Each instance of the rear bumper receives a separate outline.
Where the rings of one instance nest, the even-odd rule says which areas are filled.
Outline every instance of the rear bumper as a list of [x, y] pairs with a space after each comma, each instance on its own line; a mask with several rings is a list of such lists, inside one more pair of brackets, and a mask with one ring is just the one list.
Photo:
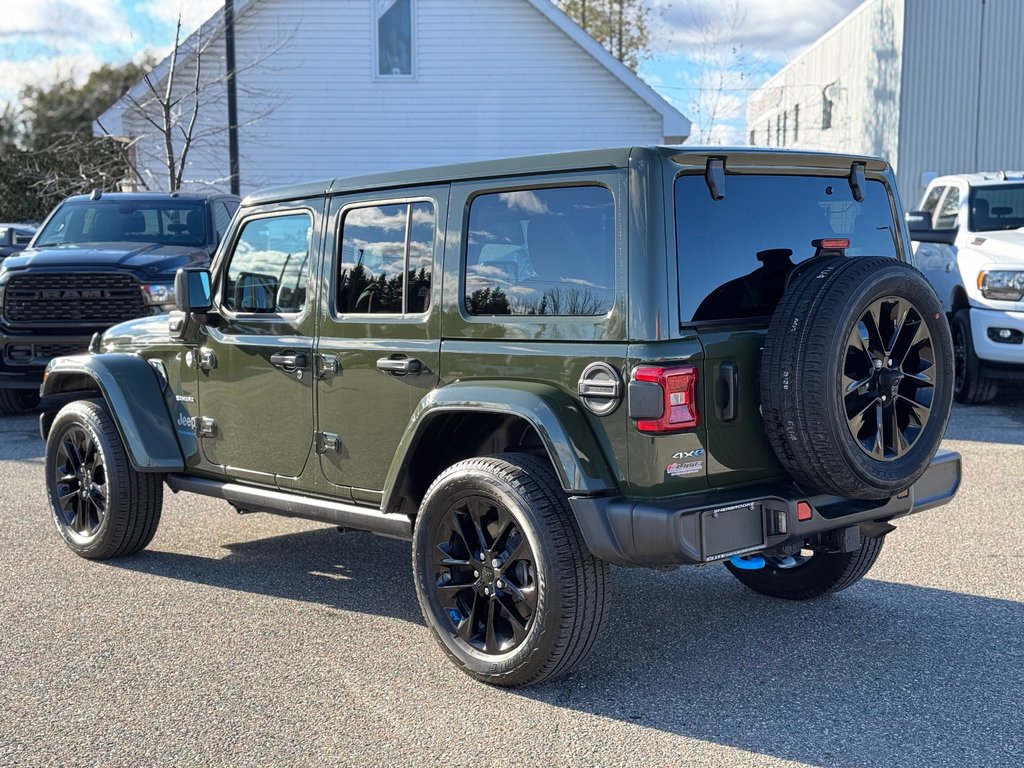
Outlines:
[[[655, 567], [718, 562], [735, 555], [794, 545], [814, 536], [868, 523], [886, 522], [948, 503], [959, 488], [961, 477], [960, 454], [940, 450], [921, 479], [899, 497], [878, 501], [863, 501], [831, 496], [805, 496], [794, 483], [749, 487], [732, 492], [713, 491], [696, 498], [687, 497], [687, 507], [679, 508], [679, 500], [637, 502], [618, 497], [576, 497], [569, 499], [589, 549], [600, 558], [617, 565]], [[810, 520], [798, 521], [796, 508], [799, 501], [808, 501], [814, 510]]]

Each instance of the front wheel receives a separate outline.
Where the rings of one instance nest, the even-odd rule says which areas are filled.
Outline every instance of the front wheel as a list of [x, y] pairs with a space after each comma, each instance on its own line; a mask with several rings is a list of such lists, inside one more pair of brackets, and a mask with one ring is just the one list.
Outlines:
[[570, 672], [590, 652], [604, 618], [609, 590], [609, 566], [588, 552], [566, 498], [548, 462], [526, 454], [507, 454], [463, 460], [444, 471], [432, 484], [423, 500], [415, 525], [412, 555], [417, 597], [429, 628], [446, 653], [472, 678], [498, 686], [515, 687], [530, 685]]
[[800, 555], [786, 559], [785, 563], [768, 557], [766, 566], [757, 570], [745, 570], [728, 563], [727, 567], [740, 582], [758, 593], [777, 598], [799, 601], [822, 597], [845, 589], [855, 584], [864, 577], [875, 563], [882, 550], [884, 538], [863, 538], [860, 548], [852, 552], [827, 552], [816, 550], [804, 550]]
[[969, 308], [956, 311], [951, 322], [951, 330], [955, 363], [954, 396], [957, 402], [968, 404], [986, 404], [994, 399], [998, 391], [998, 381], [981, 375], [981, 364], [974, 350]]
[[97, 401], [76, 401], [65, 406], [54, 420], [46, 444], [46, 475], [52, 514], [59, 533], [72, 551], [86, 559], [105, 559], [133, 554], [147, 546], [156, 532], [162, 508], [162, 479], [158, 474], [137, 472], [130, 463], [116, 425], [104, 406]]

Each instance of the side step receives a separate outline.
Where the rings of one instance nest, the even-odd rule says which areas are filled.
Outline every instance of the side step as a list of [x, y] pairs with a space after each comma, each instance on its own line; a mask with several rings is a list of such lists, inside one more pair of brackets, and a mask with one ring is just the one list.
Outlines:
[[165, 477], [166, 484], [174, 492], [184, 491], [226, 500], [238, 508], [312, 520], [323, 522], [354, 530], [363, 531], [398, 539], [412, 540], [412, 521], [405, 515], [387, 515], [379, 510], [340, 502], [308, 497], [262, 488], [204, 478], [191, 477], [178, 474], [170, 474]]

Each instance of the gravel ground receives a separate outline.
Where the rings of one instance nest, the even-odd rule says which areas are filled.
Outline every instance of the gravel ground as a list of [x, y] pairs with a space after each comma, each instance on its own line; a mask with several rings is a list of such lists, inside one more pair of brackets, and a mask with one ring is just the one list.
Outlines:
[[265, 515], [237, 516], [225, 503], [168, 493], [161, 528], [149, 551], [120, 561], [94, 564], [71, 555], [54, 532], [44, 497], [42, 450], [34, 417], [0, 418], [0, 506], [4, 531], [0, 562], [0, 765], [630, 765], [1021, 766], [1024, 762], [1024, 527], [1024, 396], [1017, 392], [988, 407], [956, 408], [946, 444], [964, 455], [964, 485], [954, 504], [902, 522], [869, 578], [843, 594], [816, 603], [788, 604], [750, 594], [720, 566], [663, 573], [616, 569], [614, 611], [593, 655], [572, 677], [523, 692], [508, 692], [473, 683], [450, 665], [428, 635], [412, 592], [408, 544]]

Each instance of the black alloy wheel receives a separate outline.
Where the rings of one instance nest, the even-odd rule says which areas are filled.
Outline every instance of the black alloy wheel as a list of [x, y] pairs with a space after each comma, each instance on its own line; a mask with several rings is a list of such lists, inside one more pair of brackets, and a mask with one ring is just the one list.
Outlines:
[[137, 471], [133, 466], [113, 418], [100, 400], [83, 400], [69, 403], [55, 417], [47, 438], [45, 464], [45, 473], [52, 515], [58, 531], [67, 546], [81, 557], [98, 560], [129, 555], [146, 547], [155, 535], [162, 511], [163, 477], [158, 473]]
[[58, 517], [69, 533], [85, 544], [94, 539], [107, 514], [107, 474], [103, 452], [95, 439], [84, 427], [76, 425], [71, 427], [64, 432], [57, 448], [55, 464], [53, 468], [56, 506]]
[[452, 631], [471, 648], [490, 654], [506, 653], [518, 647], [528, 635], [537, 607], [537, 572], [536, 557], [525, 535], [508, 510], [491, 498], [469, 493], [453, 503], [433, 534], [433, 564], [436, 575], [434, 587], [439, 603], [447, 615]]
[[550, 460], [518, 452], [464, 459], [443, 471], [428, 488], [414, 524], [412, 559], [417, 597], [427, 626], [445, 653], [470, 677], [494, 685], [514, 688], [534, 684], [568, 673], [587, 656], [605, 619], [610, 588], [608, 565], [594, 557], [586, 545]]
[[903, 457], [915, 444], [929, 420], [934, 393], [935, 351], [932, 338], [919, 310], [908, 299], [889, 296], [870, 303], [854, 326], [848, 338], [842, 381], [845, 412], [850, 432], [865, 453], [876, 460], [891, 461]]

